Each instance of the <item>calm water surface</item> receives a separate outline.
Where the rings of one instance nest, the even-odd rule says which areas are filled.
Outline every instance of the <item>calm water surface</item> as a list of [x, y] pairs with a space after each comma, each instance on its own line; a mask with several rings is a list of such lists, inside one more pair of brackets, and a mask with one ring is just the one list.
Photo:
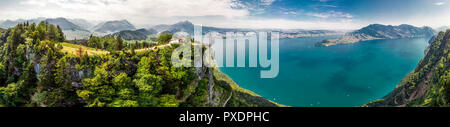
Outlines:
[[417, 38], [397, 39], [365, 41], [354, 44], [338, 45], [326, 47], [315, 47], [314, 43], [330, 37], [316, 37], [310, 38], [280, 39], [280, 69], [278, 77], [271, 79], [263, 79], [259, 78], [261, 68], [227, 68], [223, 67], [219, 69], [229, 76], [242, 87], [250, 90], [270, 100], [286, 105], [303, 107], [306, 106], [360, 106], [372, 100], [379, 99], [386, 95], [401, 81], [403, 77], [414, 69], [418, 63], [420, 59], [424, 57], [424, 52], [429, 38]]

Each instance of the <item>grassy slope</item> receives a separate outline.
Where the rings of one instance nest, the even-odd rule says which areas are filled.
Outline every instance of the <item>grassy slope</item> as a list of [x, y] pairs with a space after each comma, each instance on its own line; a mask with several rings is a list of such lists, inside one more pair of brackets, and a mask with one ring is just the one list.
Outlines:
[[98, 49], [98, 50], [94, 48], [84, 46], [68, 43], [61, 43], [63, 47], [62, 52], [68, 53], [69, 54], [73, 54], [77, 51], [80, 46], [84, 49], [83, 50], [87, 52], [89, 54], [87, 55], [102, 54], [106, 54], [109, 52], [102, 50]]

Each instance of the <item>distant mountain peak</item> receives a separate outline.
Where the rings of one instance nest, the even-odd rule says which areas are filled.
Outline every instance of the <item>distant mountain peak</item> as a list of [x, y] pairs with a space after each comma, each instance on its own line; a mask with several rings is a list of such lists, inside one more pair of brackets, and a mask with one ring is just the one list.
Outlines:
[[183, 21], [181, 21], [175, 24], [182, 24], [193, 25], [193, 23], [187, 20]]
[[60, 17], [56, 18], [49, 18], [44, 20], [48, 22], [51, 24], [59, 25], [62, 29], [63, 30], [68, 30], [75, 31], [79, 30], [82, 31], [86, 31], [88, 30], [84, 29], [81, 27], [71, 22], [65, 18]]
[[182, 32], [186, 32], [190, 34], [193, 34], [194, 30], [194, 24], [187, 20], [183, 21], [181, 21], [171, 25], [157, 25], [151, 28], [159, 32], [160, 33], [171, 33]]
[[127, 20], [123, 19], [121, 20], [115, 20], [107, 21], [104, 23], [119, 23], [132, 24]]
[[93, 30], [96, 32], [105, 33], [112, 33], [121, 31], [126, 30], [132, 30], [136, 29], [134, 25], [132, 25], [129, 21], [125, 20], [115, 20], [111, 21], [107, 21], [99, 24], [95, 26]]
[[148, 29], [138, 29], [136, 30], [125, 30], [112, 34], [108, 35], [111, 36], [115, 36], [119, 35], [123, 38], [121, 39], [130, 40], [146, 40], [148, 35], [154, 34], [158, 34], [156, 33], [158, 32], [152, 29], [146, 30]]

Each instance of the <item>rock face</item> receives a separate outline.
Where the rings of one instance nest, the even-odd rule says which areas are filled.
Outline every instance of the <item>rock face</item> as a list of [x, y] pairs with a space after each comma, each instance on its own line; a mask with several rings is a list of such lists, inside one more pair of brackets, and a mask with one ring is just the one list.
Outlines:
[[421, 60], [415, 70], [406, 76], [400, 84], [388, 95], [383, 99], [372, 102], [365, 106], [402, 106], [400, 107], [409, 106], [430, 106], [434, 107], [439, 106], [446, 107], [450, 106], [450, 36], [450, 30], [447, 30], [447, 32], [441, 32], [434, 38], [432, 42], [427, 49], [425, 57]]
[[405, 24], [397, 26], [387, 25], [376, 24], [372, 24], [359, 30], [349, 33], [345, 34], [343, 37], [336, 39], [331, 39], [325, 40], [321, 42], [318, 42], [317, 45], [326, 46], [341, 44], [355, 43], [361, 41], [380, 39], [391, 39], [402, 38], [423, 37], [429, 37], [433, 36], [435, 32], [432, 28], [428, 27], [417, 27]]
[[132, 30], [136, 29], [135, 26], [130, 23], [126, 20], [119, 20], [117, 21], [108, 21], [103, 23], [97, 24], [99, 25], [94, 26], [93, 30], [94, 32], [105, 33], [112, 33], [121, 31], [126, 30]]

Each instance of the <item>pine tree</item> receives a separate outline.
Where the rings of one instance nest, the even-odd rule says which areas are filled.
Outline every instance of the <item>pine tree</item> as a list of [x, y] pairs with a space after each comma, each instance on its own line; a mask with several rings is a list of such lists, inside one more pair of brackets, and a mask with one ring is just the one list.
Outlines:
[[66, 57], [63, 57], [57, 62], [55, 66], [56, 70], [54, 75], [55, 77], [55, 82], [58, 86], [63, 88], [65, 90], [70, 90], [71, 86], [71, 80], [69, 68], [70, 67], [70, 63], [68, 62]]
[[53, 25], [49, 25], [48, 32], [48, 37], [49, 35], [48, 39], [53, 41], [57, 40], [57, 36], [58, 34], [55, 26]]
[[65, 36], [62, 30], [59, 25], [57, 25], [57, 29], [59, 34], [59, 38], [57, 40], [60, 42], [64, 42], [65, 40]]
[[123, 40], [121, 36], [119, 35], [118, 34], [117, 41], [117, 50], [122, 50], [123, 48]]
[[36, 76], [37, 75], [35, 71], [34, 64], [30, 62], [27, 66], [23, 71], [21, 76], [20, 76], [19, 80], [23, 81], [22, 84], [22, 88], [20, 92], [24, 98], [28, 98], [32, 93], [34, 93], [35, 88], [37, 84], [36, 84], [38, 80]]

